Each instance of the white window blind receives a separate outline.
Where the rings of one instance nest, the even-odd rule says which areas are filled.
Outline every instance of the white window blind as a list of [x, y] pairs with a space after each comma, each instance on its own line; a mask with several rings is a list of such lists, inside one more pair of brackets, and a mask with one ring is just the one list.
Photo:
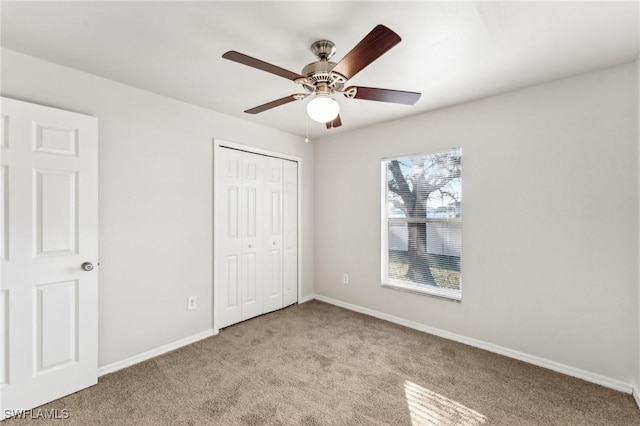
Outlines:
[[382, 284], [390, 287], [461, 300], [461, 235], [462, 213], [461, 168], [461, 148], [455, 148], [447, 151], [431, 154], [403, 156], [382, 161], [383, 188], [382, 193]]

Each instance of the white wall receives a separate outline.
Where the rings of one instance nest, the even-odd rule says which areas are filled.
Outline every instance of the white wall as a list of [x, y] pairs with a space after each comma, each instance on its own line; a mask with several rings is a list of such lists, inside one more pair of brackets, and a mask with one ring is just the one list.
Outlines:
[[[313, 294], [313, 163], [313, 148], [297, 137], [137, 89], [92, 75], [3, 49], [2, 54], [2, 95], [9, 97], [96, 116], [99, 120], [100, 219], [99, 365], [104, 366], [211, 329], [212, 325], [212, 137], [301, 157], [303, 164], [302, 192], [303, 208], [303, 296]], [[187, 296], [198, 296], [198, 310], [186, 311]]]
[[[635, 114], [635, 67], [631, 64], [551, 83], [319, 140], [315, 144], [316, 265], [315, 292], [320, 295], [571, 367], [629, 385], [635, 380], [638, 333], [638, 213], [637, 202], [638, 158]], [[460, 146], [463, 150], [463, 300], [461, 304], [380, 287], [380, 159], [385, 157], [435, 151]], [[349, 285], [342, 284], [342, 273], [349, 273]]]

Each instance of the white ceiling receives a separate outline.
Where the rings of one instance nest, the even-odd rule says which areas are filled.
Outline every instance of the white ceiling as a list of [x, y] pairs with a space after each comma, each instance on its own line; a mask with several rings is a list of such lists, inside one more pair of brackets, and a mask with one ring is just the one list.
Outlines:
[[308, 46], [317, 39], [330, 39], [337, 45], [337, 51], [333, 60], [337, 62], [377, 24], [384, 24], [399, 34], [403, 41], [350, 80], [348, 84], [421, 92], [422, 96], [415, 106], [398, 105], [339, 97], [343, 127], [329, 131], [323, 125], [309, 120], [309, 137], [316, 138], [418, 113], [633, 60], [638, 56], [640, 10], [638, 1], [616, 2], [363, 2], [228, 2], [210, 1], [188, 2], [86, 2], [3, 2], [1, 6], [2, 46], [233, 116], [303, 136], [306, 130], [305, 100], [290, 103], [257, 115], [243, 114], [244, 110], [301, 91], [298, 85], [278, 76], [222, 59], [220, 55], [229, 50], [235, 50], [298, 73], [304, 65], [315, 60]]

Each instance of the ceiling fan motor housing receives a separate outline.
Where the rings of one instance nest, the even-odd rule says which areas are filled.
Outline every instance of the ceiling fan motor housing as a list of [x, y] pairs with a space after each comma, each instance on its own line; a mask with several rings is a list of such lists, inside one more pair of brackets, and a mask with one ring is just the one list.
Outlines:
[[311, 63], [304, 67], [301, 74], [307, 76], [303, 84], [307, 90], [314, 91], [319, 84], [323, 84], [330, 85], [336, 91], [342, 90], [344, 83], [337, 79], [331, 71], [336, 64], [335, 63], [321, 60]]
[[334, 43], [328, 40], [320, 40], [315, 42], [310, 46], [310, 50], [320, 59], [307, 65], [302, 70], [301, 75], [306, 76], [303, 86], [308, 90], [312, 92], [316, 91], [318, 85], [331, 87], [335, 91], [341, 91], [346, 80], [340, 76], [330, 72], [337, 64], [328, 60], [335, 54], [336, 49]]

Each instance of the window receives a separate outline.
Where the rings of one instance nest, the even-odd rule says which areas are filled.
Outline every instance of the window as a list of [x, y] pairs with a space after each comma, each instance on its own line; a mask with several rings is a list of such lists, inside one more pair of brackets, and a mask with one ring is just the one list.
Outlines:
[[432, 154], [403, 156], [382, 161], [382, 285], [394, 288], [461, 300], [461, 223], [462, 219], [461, 166], [461, 148], [455, 148], [447, 151]]

